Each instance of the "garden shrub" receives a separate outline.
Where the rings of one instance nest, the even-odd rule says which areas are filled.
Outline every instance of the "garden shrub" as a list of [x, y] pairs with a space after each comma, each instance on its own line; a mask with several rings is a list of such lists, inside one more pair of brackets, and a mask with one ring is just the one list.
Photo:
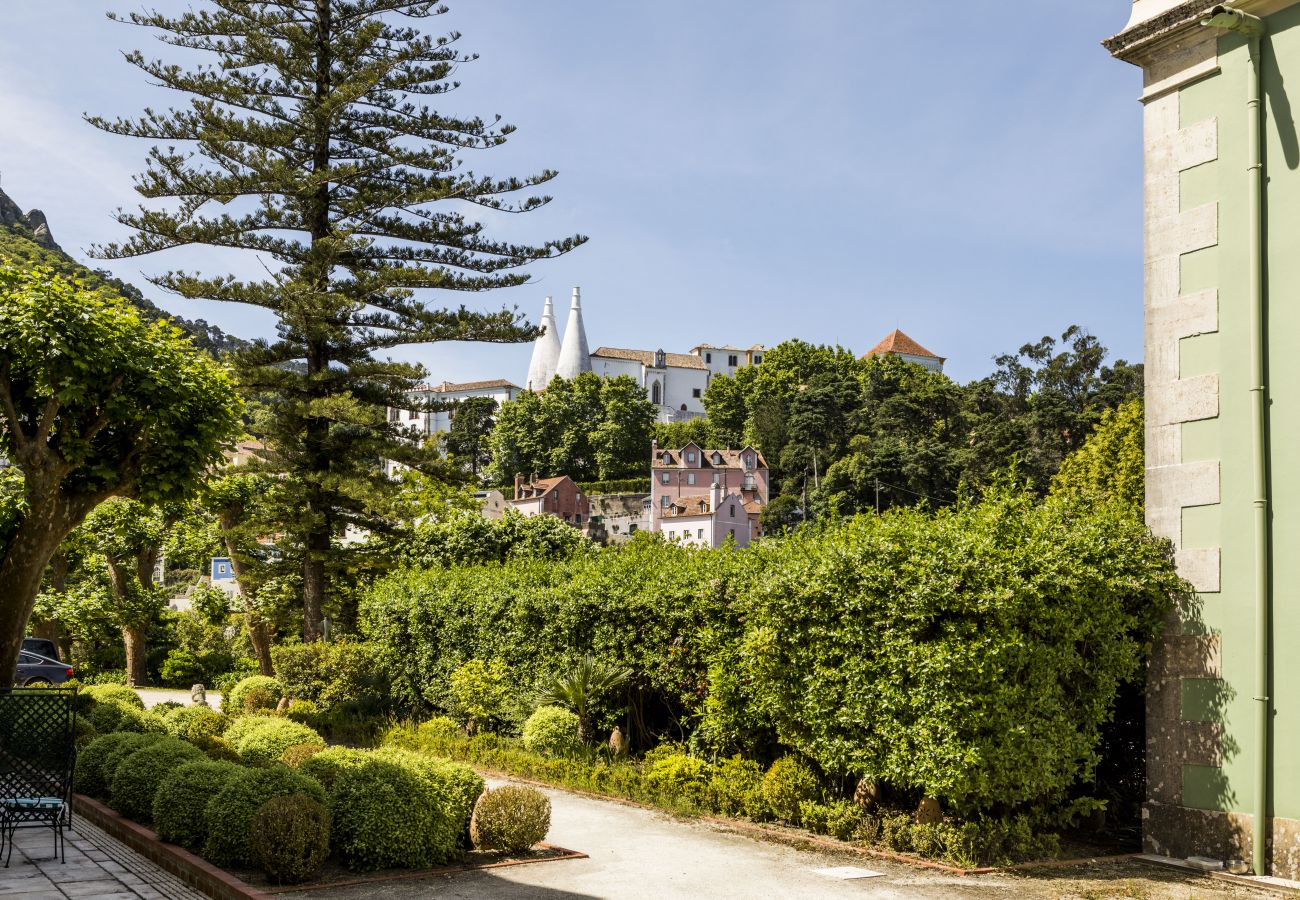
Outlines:
[[261, 674], [258, 660], [246, 657], [242, 657], [234, 660], [228, 671], [215, 676], [210, 687], [222, 694], [223, 710], [225, 710], [225, 697], [241, 681], [249, 677]]
[[[475, 804], [485, 787], [484, 779], [469, 766], [440, 757], [394, 748], [383, 748], [375, 752], [375, 757], [395, 763], [414, 772], [428, 783], [436, 799], [436, 804], [449, 831], [451, 842], [462, 842], [468, 838], [470, 818]], [[446, 838], [440, 835], [437, 842], [442, 843]]]
[[316, 642], [273, 647], [272, 654], [275, 670], [287, 697], [312, 702], [322, 713], [344, 708], [354, 714], [373, 715], [383, 711], [388, 699], [388, 678], [381, 665], [376, 648], [368, 643], [341, 641], [332, 643]]
[[257, 709], [273, 709], [284, 695], [284, 689], [279, 681], [269, 676], [253, 675], [242, 679], [222, 697], [222, 711], [232, 715], [237, 715]]
[[171, 710], [165, 718], [165, 723], [170, 733], [178, 737], [191, 739], [199, 735], [218, 736], [224, 733], [231, 721], [229, 716], [205, 706], [191, 705]]
[[733, 816], [742, 815], [757, 819], [767, 818], [767, 806], [762, 793], [763, 773], [761, 767], [754, 761], [736, 755], [720, 762], [714, 768], [707, 787], [710, 805], [720, 813]]
[[154, 713], [165, 718], [173, 711], [185, 707], [180, 701], [169, 700], [154, 704], [151, 709]]
[[87, 685], [81, 689], [85, 694], [98, 703], [114, 701], [134, 706], [142, 711], [145, 707], [142, 699], [134, 689], [124, 684], [111, 683]]
[[498, 726], [505, 718], [514, 698], [514, 681], [507, 666], [500, 659], [489, 662], [473, 659], [460, 666], [450, 674], [450, 694], [457, 706], [466, 716], [470, 733]]
[[167, 736], [146, 745], [124, 757], [118, 765], [109, 783], [110, 806], [123, 815], [143, 824], [151, 823], [154, 796], [163, 779], [180, 764], [200, 759], [204, 756], [198, 748], [178, 738]]
[[295, 744], [316, 743], [323, 747], [325, 742], [317, 732], [304, 725], [281, 718], [249, 716], [237, 719], [224, 731], [223, 738], [231, 744], [245, 762], [252, 764], [267, 764], [278, 760], [287, 749]]
[[278, 884], [297, 884], [309, 879], [318, 872], [329, 852], [329, 814], [321, 803], [299, 794], [272, 798], [262, 805], [253, 816], [250, 839], [254, 859], [270, 880]]
[[319, 711], [316, 705], [310, 700], [292, 700], [284, 712], [284, 718], [306, 725], [311, 726], [318, 720]]
[[320, 803], [325, 803], [325, 791], [317, 781], [285, 766], [245, 769], [230, 778], [210, 801], [205, 810], [208, 832], [203, 855], [218, 865], [236, 867], [249, 867], [254, 863], [250, 841], [252, 820], [263, 804], [274, 797], [302, 794]]
[[856, 838], [864, 817], [862, 809], [850, 800], [835, 800], [824, 804], [808, 800], [799, 803], [800, 819], [803, 827], [816, 834], [827, 835], [846, 841]]
[[100, 732], [105, 734], [116, 731], [143, 733], [166, 733], [167, 727], [163, 717], [142, 707], [116, 699], [109, 699], [96, 703], [88, 715], [89, 723]]
[[77, 756], [73, 781], [74, 788], [77, 792], [101, 799], [108, 795], [110, 773], [105, 773], [105, 766], [109, 759], [109, 755], [120, 745], [132, 740], [135, 736], [126, 732], [118, 732], [100, 736], [91, 741]]
[[464, 737], [464, 733], [455, 720], [445, 716], [436, 716], [422, 723], [419, 727], [421, 733], [432, 737], [445, 738], [459, 738]]
[[820, 793], [817, 777], [807, 765], [794, 757], [789, 756], [776, 760], [764, 776], [761, 788], [763, 798], [771, 814], [776, 818], [797, 825], [801, 822], [801, 806], [802, 802], [816, 799]]
[[704, 804], [712, 769], [707, 762], [697, 757], [679, 752], [648, 755], [644, 765], [644, 777], [646, 785], [651, 791], [671, 800], [683, 801], [690, 805], [698, 807]]
[[206, 807], [232, 777], [245, 770], [237, 764], [221, 761], [201, 760], [181, 764], [165, 776], [154, 794], [152, 812], [155, 828], [160, 839], [180, 845], [196, 853], [201, 852], [207, 838]]
[[210, 760], [225, 761], [242, 764], [243, 760], [233, 746], [222, 737], [199, 734], [187, 739], [204, 753]]
[[100, 736], [100, 732], [94, 727], [86, 717], [79, 715], [75, 719], [74, 730], [75, 728], [74, 742], [79, 751], [83, 749], [92, 741]]
[[471, 838], [478, 849], [498, 850], [515, 853], [526, 851], [545, 838], [550, 826], [551, 805], [549, 799], [537, 788], [515, 785], [507, 785], [494, 790], [484, 790], [474, 808], [471, 821]]
[[429, 782], [411, 769], [391, 761], [371, 755], [359, 765], [343, 767], [338, 773], [330, 794], [330, 808], [334, 846], [354, 871], [368, 871], [389, 867], [422, 868], [446, 862], [455, 851], [456, 837]]
[[313, 756], [325, 750], [323, 745], [315, 743], [299, 743], [289, 747], [281, 754], [280, 761], [293, 768], [299, 768]]
[[552, 755], [566, 755], [573, 752], [579, 748], [578, 732], [579, 720], [577, 715], [567, 710], [553, 706], [541, 706], [525, 721], [522, 731], [522, 739], [525, 747], [534, 752]]
[[334, 784], [343, 771], [363, 765], [370, 757], [370, 753], [352, 748], [335, 746], [326, 748], [299, 763], [299, 770], [321, 783], [328, 791], [332, 791]]
[[206, 673], [202, 662], [197, 654], [186, 648], [175, 648], [169, 652], [160, 669], [160, 677], [164, 685], [177, 688], [188, 688], [197, 683], [206, 682]]

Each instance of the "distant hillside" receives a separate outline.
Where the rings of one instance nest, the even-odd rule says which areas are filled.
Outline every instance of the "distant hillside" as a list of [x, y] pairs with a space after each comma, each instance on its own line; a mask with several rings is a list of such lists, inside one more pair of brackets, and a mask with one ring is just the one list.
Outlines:
[[190, 320], [172, 315], [160, 309], [143, 295], [135, 286], [120, 280], [103, 270], [92, 270], [78, 263], [56, 243], [44, 214], [38, 209], [25, 214], [12, 199], [0, 190], [0, 260], [8, 259], [30, 265], [47, 266], [64, 277], [80, 280], [88, 286], [116, 292], [139, 309], [144, 320], [168, 320], [192, 336], [196, 346], [217, 354], [247, 346], [245, 340], [226, 333], [202, 319]]

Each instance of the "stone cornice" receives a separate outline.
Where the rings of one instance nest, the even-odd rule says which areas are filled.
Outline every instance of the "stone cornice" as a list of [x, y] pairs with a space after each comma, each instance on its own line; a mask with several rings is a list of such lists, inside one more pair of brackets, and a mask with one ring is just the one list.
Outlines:
[[[1187, 32], [1200, 27], [1200, 21], [1219, 3], [1214, 0], [1189, 0], [1132, 25], [1122, 32], [1101, 42], [1117, 58], [1144, 67], [1151, 56], [1162, 48], [1187, 36]], [[1260, 16], [1265, 16], [1296, 3], [1300, 0], [1238, 0], [1229, 4], [1234, 8]]]

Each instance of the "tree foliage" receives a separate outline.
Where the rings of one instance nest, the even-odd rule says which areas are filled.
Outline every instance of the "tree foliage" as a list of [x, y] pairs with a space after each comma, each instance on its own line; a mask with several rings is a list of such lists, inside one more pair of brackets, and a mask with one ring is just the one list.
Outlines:
[[234, 435], [240, 407], [226, 370], [195, 350], [175, 327], [159, 322], [147, 325], [123, 299], [84, 290], [46, 271], [23, 271], [0, 266], [0, 451], [21, 473], [21, 495], [12, 476], [7, 477], [4, 545], [0, 549], [0, 619], [4, 624], [0, 650], [0, 677], [9, 678], [46, 570], [62, 541], [96, 506], [113, 496], [137, 499], [146, 504], [164, 504], [194, 492], [199, 473], [220, 458], [221, 445]]
[[433, 307], [424, 291], [481, 291], [525, 283], [524, 265], [565, 253], [584, 242], [581, 236], [529, 245], [492, 239], [473, 212], [518, 213], [539, 209], [550, 198], [530, 194], [557, 174], [499, 178], [480, 175], [463, 166], [466, 153], [501, 146], [514, 129], [495, 120], [447, 114], [426, 104], [455, 89], [454, 71], [474, 58], [460, 52], [456, 33], [436, 38], [417, 26], [446, 10], [435, 3], [387, 0], [263, 0], [247, 3], [210, 2], [176, 16], [145, 10], [118, 19], [151, 30], [167, 45], [203, 55], [205, 61], [184, 65], [132, 52], [125, 57], [151, 80], [188, 98], [179, 108], [120, 119], [90, 118], [101, 129], [154, 142], [136, 190], [154, 203], [116, 217], [136, 234], [123, 244], [98, 248], [108, 258], [133, 257], [195, 244], [253, 252], [273, 266], [262, 279], [173, 271], [153, 281], [180, 296], [239, 303], [271, 311], [278, 319], [278, 337], [239, 354], [239, 376], [245, 390], [271, 399], [275, 412], [262, 423], [271, 448], [264, 460], [280, 477], [278, 520], [284, 549], [300, 561], [305, 637], [318, 638], [329, 581], [346, 575], [345, 528], [380, 528], [373, 506], [394, 489], [376, 462], [382, 457], [417, 467], [435, 465], [435, 455], [386, 416], [424, 372], [415, 366], [376, 358], [376, 352], [407, 344], [442, 341], [516, 342], [536, 336], [516, 312]]
[[1145, 480], [1144, 459], [1144, 407], [1141, 400], [1133, 398], [1114, 410], [1107, 410], [1096, 427], [1081, 447], [1065, 459], [1052, 481], [1052, 494], [1094, 501], [1116, 501], [1140, 515], [1144, 505]]

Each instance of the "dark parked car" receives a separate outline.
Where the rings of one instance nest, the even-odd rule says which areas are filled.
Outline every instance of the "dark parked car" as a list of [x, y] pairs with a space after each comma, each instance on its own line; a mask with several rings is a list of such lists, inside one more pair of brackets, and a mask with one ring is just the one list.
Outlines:
[[46, 657], [50, 659], [58, 661], [59, 657], [58, 650], [53, 640], [29, 637], [24, 637], [21, 648], [22, 652], [30, 653]]
[[74, 671], [72, 667], [55, 659], [25, 651], [20, 653], [14, 684], [21, 686], [33, 686], [62, 684], [73, 677]]

